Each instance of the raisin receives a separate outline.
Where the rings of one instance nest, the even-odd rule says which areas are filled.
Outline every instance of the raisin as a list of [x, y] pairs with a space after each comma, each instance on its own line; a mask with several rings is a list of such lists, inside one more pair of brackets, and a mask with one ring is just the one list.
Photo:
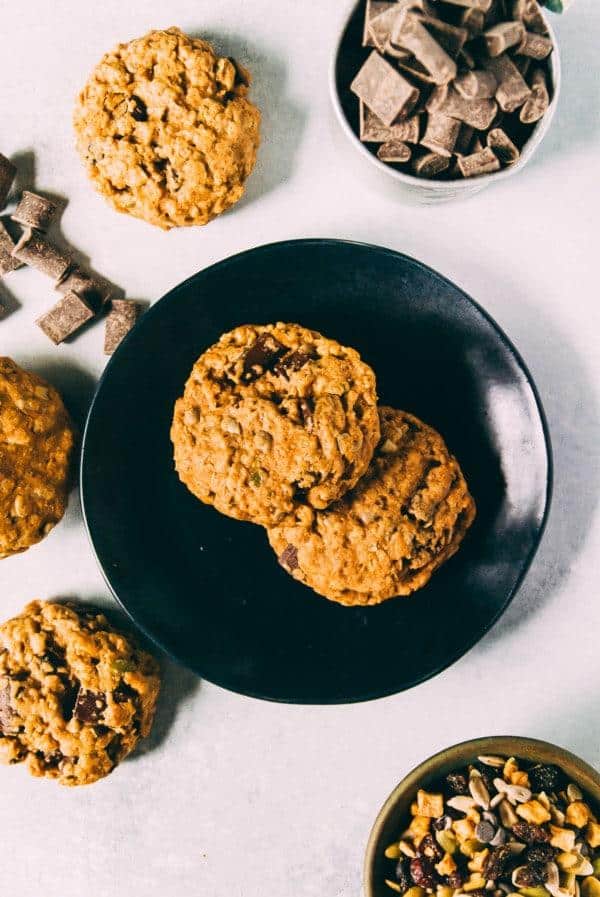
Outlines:
[[520, 840], [530, 845], [543, 843], [548, 841], [550, 836], [546, 831], [536, 824], [530, 823], [523, 821], [515, 824], [512, 829], [515, 836]]
[[544, 864], [552, 860], [554, 855], [554, 850], [550, 844], [546, 842], [542, 842], [533, 845], [528, 848], [526, 852], [525, 857], [528, 863], [540, 864]]
[[445, 781], [448, 791], [454, 795], [464, 795], [469, 794], [468, 783], [467, 777], [463, 774], [458, 772], [454, 772], [447, 775]]
[[512, 855], [510, 850], [506, 845], [502, 845], [493, 849], [487, 860], [484, 874], [486, 879], [497, 880], [502, 874], [506, 866]]
[[462, 888], [463, 882], [463, 876], [459, 870], [455, 870], [454, 872], [444, 877], [443, 881], [445, 885], [454, 889]]
[[432, 861], [425, 857], [416, 857], [410, 861], [410, 873], [414, 884], [425, 889], [430, 888], [435, 888], [436, 884], [436, 877]]
[[417, 850], [418, 855], [439, 861], [443, 858], [444, 852], [440, 846], [431, 834], [427, 834], [422, 840]]
[[147, 121], [148, 117], [146, 104], [136, 95], [132, 95], [133, 107], [131, 111], [131, 114], [135, 121], [142, 122]]
[[545, 792], [552, 793], [559, 789], [563, 779], [562, 771], [557, 766], [539, 764], [529, 769], [528, 774], [532, 791], [535, 793]]
[[408, 890], [412, 885], [412, 880], [410, 872], [410, 860], [406, 857], [402, 856], [399, 860], [396, 866], [395, 873], [395, 878], [400, 885], [403, 891]]

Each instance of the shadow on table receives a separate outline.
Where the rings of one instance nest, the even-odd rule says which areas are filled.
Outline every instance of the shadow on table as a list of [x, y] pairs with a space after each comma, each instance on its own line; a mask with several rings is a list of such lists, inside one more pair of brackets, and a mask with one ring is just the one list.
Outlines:
[[[504, 615], [482, 642], [479, 650], [486, 650], [490, 640], [496, 641], [531, 617], [544, 604], [550, 601], [568, 576], [585, 544], [600, 497], [600, 471], [597, 461], [597, 448], [600, 441], [600, 411], [596, 394], [580, 357], [544, 311], [542, 303], [529, 304], [523, 284], [505, 282], [506, 294], [513, 298], [504, 318], [509, 334], [524, 357], [536, 381], [546, 413], [553, 450], [554, 472], [553, 498], [547, 528], [531, 568], [518, 594]], [[507, 318], [514, 313], [514, 322]]]
[[238, 207], [267, 194], [288, 180], [293, 172], [297, 153], [307, 117], [306, 110], [286, 94], [287, 64], [270, 48], [260, 47], [240, 35], [209, 30], [191, 33], [193, 37], [201, 37], [211, 42], [219, 54], [232, 57], [251, 72], [252, 79], [249, 98], [261, 111], [261, 141], [255, 170], [248, 181], [247, 188]]

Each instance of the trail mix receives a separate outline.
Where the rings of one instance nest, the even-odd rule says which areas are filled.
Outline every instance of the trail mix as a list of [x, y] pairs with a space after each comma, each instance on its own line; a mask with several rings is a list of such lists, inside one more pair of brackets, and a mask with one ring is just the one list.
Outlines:
[[543, 764], [529, 765], [515, 759], [481, 755], [473, 765], [446, 775], [435, 794], [420, 789], [411, 807], [412, 820], [398, 841], [388, 846], [384, 855], [390, 862], [390, 871], [385, 882], [391, 890], [408, 897], [424, 897], [427, 893], [441, 897], [457, 897], [462, 894], [481, 897], [600, 897], [600, 825], [580, 789], [556, 766]]

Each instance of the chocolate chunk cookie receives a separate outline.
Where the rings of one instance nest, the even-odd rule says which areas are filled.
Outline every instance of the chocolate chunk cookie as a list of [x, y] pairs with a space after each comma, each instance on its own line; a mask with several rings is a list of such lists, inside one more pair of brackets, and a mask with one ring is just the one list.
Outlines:
[[10, 359], [0, 357], [0, 559], [25, 550], [42, 539], [63, 516], [67, 502], [70, 461], [74, 442], [73, 428], [60, 396], [55, 389], [39, 377], [23, 370]]
[[224, 335], [198, 359], [188, 380], [183, 397], [177, 401], [171, 430], [176, 468], [181, 479], [196, 496], [228, 516], [265, 525], [275, 524], [299, 503], [322, 509], [351, 489], [366, 470], [379, 437], [375, 376], [356, 351], [298, 325], [280, 323], [267, 325], [244, 325]]
[[293, 576], [327, 598], [346, 605], [371, 605], [401, 595], [407, 595], [424, 586], [438, 567], [456, 552], [475, 515], [475, 505], [457, 461], [451, 456], [439, 434], [410, 414], [383, 406], [380, 410], [381, 438], [368, 471], [353, 491], [325, 510], [316, 510], [307, 506], [299, 507], [280, 524], [268, 530], [269, 540], [283, 567]]
[[160, 683], [157, 662], [150, 655], [136, 647], [130, 639], [114, 631], [102, 613], [69, 605], [36, 601], [27, 605], [22, 614], [0, 625], [0, 762], [11, 764], [25, 762], [32, 775], [53, 778], [65, 785], [89, 784], [107, 775], [134, 749], [141, 737], [148, 736], [152, 724]]
[[177, 28], [153, 31], [106, 54], [92, 73], [77, 102], [74, 117], [78, 149], [94, 186], [119, 211], [123, 211], [166, 229], [176, 226], [203, 225], [236, 203], [244, 193], [244, 183], [254, 167], [259, 141], [260, 112], [247, 98], [250, 75], [230, 59], [217, 56], [207, 41], [189, 38]]

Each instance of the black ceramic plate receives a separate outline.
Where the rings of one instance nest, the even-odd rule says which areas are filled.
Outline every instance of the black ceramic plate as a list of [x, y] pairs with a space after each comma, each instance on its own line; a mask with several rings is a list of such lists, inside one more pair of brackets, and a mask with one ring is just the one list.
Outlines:
[[[325, 703], [363, 700], [398, 692], [432, 676], [461, 656], [486, 632], [511, 600], [531, 561], [543, 529], [549, 501], [551, 477], [550, 448], [543, 415], [531, 378], [513, 347], [491, 319], [459, 289], [424, 265], [391, 250], [332, 240], [302, 240], [269, 245], [233, 257], [204, 270], [170, 292], [149, 310], [109, 363], [94, 399], [84, 437], [81, 478], [84, 513], [93, 546], [110, 589], [141, 628], [169, 653], [207, 679], [241, 693], [279, 701]], [[459, 459], [478, 505], [478, 517], [459, 552], [415, 597], [395, 599], [373, 608], [348, 609], [330, 602], [293, 580], [279, 567], [261, 528], [229, 519], [194, 499], [174, 474], [169, 433], [173, 405], [196, 358], [224, 332], [244, 322], [295, 321], [356, 347], [376, 371], [381, 402], [411, 411], [439, 430]]]

